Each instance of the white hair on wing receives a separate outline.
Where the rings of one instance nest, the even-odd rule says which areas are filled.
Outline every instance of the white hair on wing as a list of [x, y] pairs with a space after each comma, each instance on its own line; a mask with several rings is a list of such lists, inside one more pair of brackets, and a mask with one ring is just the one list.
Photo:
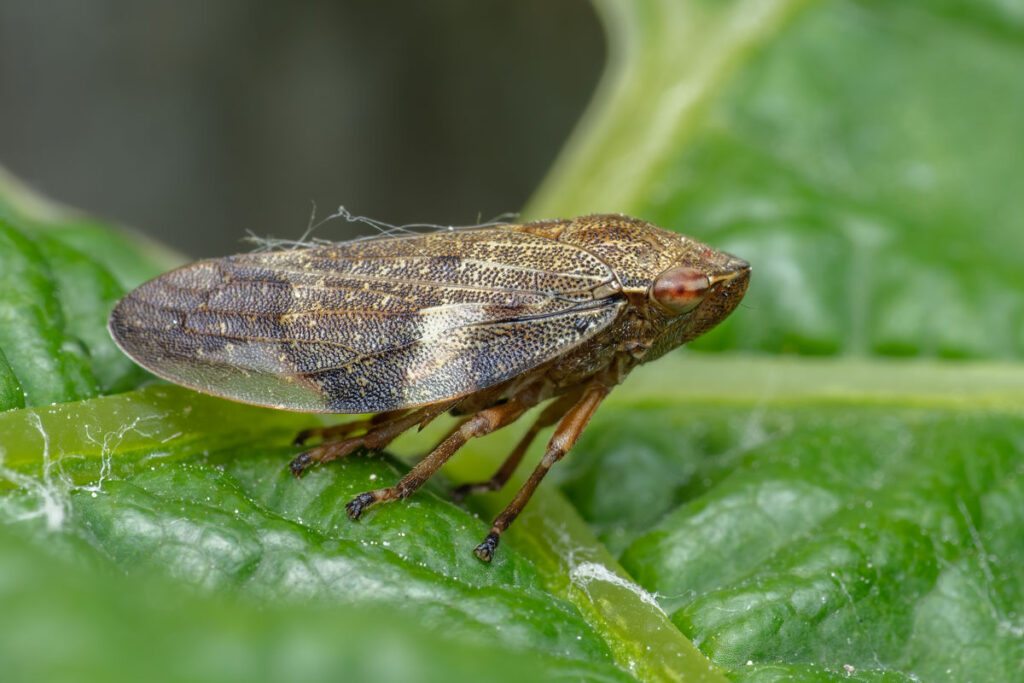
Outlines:
[[[394, 225], [369, 217], [355, 215], [342, 205], [335, 212], [320, 220], [315, 219], [317, 208], [314, 201], [306, 229], [300, 239], [294, 240], [269, 237], [261, 237], [248, 230], [245, 240], [256, 245], [255, 252], [262, 252], [276, 250], [292, 250], [317, 246], [391, 238], [406, 238], [439, 231], [457, 231], [475, 229], [505, 225], [518, 218], [518, 213], [506, 212], [488, 220], [465, 226], [457, 226], [426, 223], [413, 223], [401, 225]], [[313, 233], [327, 223], [341, 218], [348, 223], [358, 223], [371, 228], [376, 232], [340, 242], [313, 236]]]

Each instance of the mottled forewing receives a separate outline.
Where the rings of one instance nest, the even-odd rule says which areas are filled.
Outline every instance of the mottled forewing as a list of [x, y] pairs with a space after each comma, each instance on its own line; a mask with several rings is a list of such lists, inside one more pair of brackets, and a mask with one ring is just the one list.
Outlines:
[[140, 287], [122, 300], [111, 316], [110, 330], [121, 347], [142, 365], [168, 379], [205, 392], [255, 404], [312, 412], [376, 412], [455, 398], [512, 378], [566, 352], [611, 324], [621, 312], [621, 300], [603, 297], [615, 276], [602, 261], [583, 249], [509, 227], [496, 227], [238, 256], [198, 263], [173, 271]]

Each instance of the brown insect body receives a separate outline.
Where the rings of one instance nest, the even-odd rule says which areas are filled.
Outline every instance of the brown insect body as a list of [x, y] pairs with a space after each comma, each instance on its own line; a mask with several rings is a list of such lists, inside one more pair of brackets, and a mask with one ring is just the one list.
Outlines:
[[113, 338], [127, 354], [156, 374], [199, 391], [249, 403], [307, 412], [378, 413], [373, 419], [302, 433], [300, 440], [322, 436], [326, 442], [293, 460], [292, 471], [300, 475], [310, 464], [342, 457], [359, 447], [382, 448], [403, 431], [447, 411], [468, 417], [395, 487], [361, 494], [346, 507], [356, 520], [368, 504], [409, 496], [467, 440], [505, 426], [539, 403], [554, 399], [490, 481], [459, 488], [458, 494], [497, 489], [507, 480], [538, 430], [559, 423], [543, 460], [475, 553], [489, 561], [501, 533], [517, 515], [548, 468], [570, 448], [605, 395], [636, 365], [653, 359], [711, 329], [735, 308], [748, 286], [749, 264], [691, 239], [623, 215], [594, 215], [574, 219], [468, 229], [235, 256], [191, 264], [144, 284], [119, 302], [108, 323]]

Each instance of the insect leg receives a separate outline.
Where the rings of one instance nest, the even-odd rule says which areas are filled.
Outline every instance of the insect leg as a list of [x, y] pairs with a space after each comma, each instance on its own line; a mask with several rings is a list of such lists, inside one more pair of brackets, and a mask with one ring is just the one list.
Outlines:
[[346, 505], [346, 511], [353, 520], [358, 520], [365, 509], [373, 504], [407, 498], [421, 486], [462, 446], [470, 439], [488, 434], [514, 421], [536, 403], [537, 390], [531, 387], [502, 404], [484, 409], [462, 422], [455, 430], [393, 487], [366, 492], [359, 495]]
[[298, 478], [313, 464], [324, 463], [347, 455], [359, 447], [365, 447], [369, 449], [379, 449], [386, 446], [403, 432], [419, 423], [447, 410], [451, 406], [451, 402], [428, 405], [416, 410], [405, 412], [391, 411], [393, 417], [373, 426], [363, 435], [322, 444], [300, 454], [291, 461], [290, 468], [293, 474]]
[[373, 427], [395, 419], [408, 412], [405, 408], [401, 410], [391, 411], [379, 413], [367, 419], [357, 420], [325, 427], [315, 427], [303, 430], [297, 434], [292, 445], [302, 445], [314, 438], [318, 438], [324, 441], [335, 440], [364, 429], [369, 429]]
[[501, 535], [521, 512], [552, 465], [563, 457], [576, 442], [603, 399], [610, 389], [602, 384], [595, 383], [587, 387], [579, 401], [565, 414], [550, 441], [545, 454], [537, 466], [509, 504], [495, 519], [489, 532], [481, 544], [476, 547], [473, 551], [479, 559], [488, 562], [492, 559]]
[[491, 478], [485, 481], [464, 484], [453, 489], [451, 495], [457, 501], [463, 500], [467, 495], [483, 493], [500, 490], [506, 483], [520, 463], [528, 448], [541, 430], [559, 421], [565, 414], [580, 398], [580, 392], [572, 392], [561, 397], [545, 408], [521, 439], [510, 454]]

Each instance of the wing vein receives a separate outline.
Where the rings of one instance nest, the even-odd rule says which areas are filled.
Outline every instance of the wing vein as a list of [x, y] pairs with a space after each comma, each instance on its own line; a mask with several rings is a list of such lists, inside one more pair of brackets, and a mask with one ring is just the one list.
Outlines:
[[[545, 296], [558, 300], [575, 301], [567, 297], [556, 295], [541, 289], [527, 289], [504, 287], [491, 287], [479, 285], [437, 280], [424, 280], [404, 278], [386, 275], [351, 274], [340, 271], [331, 274], [337, 278], [364, 282], [386, 282], [392, 284], [421, 286], [426, 287], [441, 287], [461, 290], [485, 292], [531, 294]], [[367, 290], [339, 285], [327, 285], [323, 283], [307, 283], [287, 281], [280, 283], [274, 279], [258, 280], [249, 277], [231, 280], [235, 282], [251, 282], [255, 284], [274, 283], [311, 288], [322, 287], [326, 289], [335, 289], [362, 292]], [[310, 276], [310, 271], [279, 267], [267, 268], [268, 273], [302, 276]], [[590, 292], [592, 285], [573, 290], [566, 290], [570, 293]], [[550, 271], [536, 271], [528, 271], [540, 274], [566, 275]], [[610, 278], [604, 278], [599, 284], [610, 280]], [[580, 276], [569, 274], [574, 277]]]
[[[475, 329], [484, 329], [488, 327], [511, 322], [534, 322], [561, 317], [573, 313], [596, 311], [602, 308], [617, 308], [622, 302], [616, 299], [607, 299], [602, 306], [590, 306], [554, 313], [528, 317], [472, 323], [453, 327], [445, 331], [449, 333], [454, 333], [460, 330]], [[422, 342], [424, 338], [421, 336], [400, 345], [363, 354], [358, 358], [353, 359], [342, 364], [328, 367], [318, 368], [314, 371], [298, 372], [300, 376], [308, 378], [322, 374], [344, 370], [361, 361], [406, 348]]]

